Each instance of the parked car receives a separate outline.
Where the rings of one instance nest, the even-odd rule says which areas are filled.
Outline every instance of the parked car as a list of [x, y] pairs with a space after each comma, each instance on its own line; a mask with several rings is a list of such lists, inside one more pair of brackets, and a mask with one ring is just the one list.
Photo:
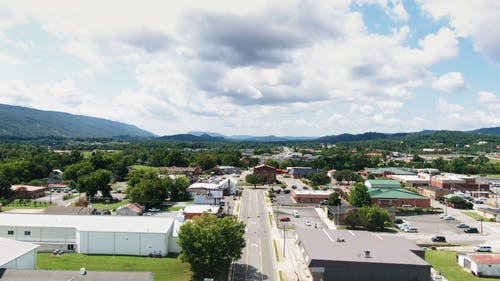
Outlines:
[[454, 220], [455, 218], [453, 216], [449, 215], [446, 216], [442, 219], [447, 220]]
[[408, 227], [407, 229], [406, 227], [404, 231], [410, 233], [416, 233], [418, 232], [417, 228], [413, 227]]
[[443, 218], [449, 215], [445, 213], [444, 213], [440, 213], [442, 214], [439, 214], [440, 219], [445, 219]]
[[446, 242], [446, 238], [443, 236], [435, 236], [430, 239], [434, 242]]
[[468, 233], [479, 233], [478, 229], [475, 227], [470, 227], [463, 230], [465, 231], [463, 232]]
[[299, 216], [299, 214], [297, 210], [293, 210], [293, 216], [296, 218], [300, 217]]
[[455, 226], [458, 228], [469, 228], [469, 226], [468, 225], [463, 223], [460, 223]]
[[407, 222], [403, 222], [405, 223], [400, 224], [399, 228], [402, 230], [405, 230], [403, 229], [407, 228], [411, 227], [411, 224]]
[[311, 226], [311, 222], [308, 218], [305, 222], [306, 227], [307, 226]]
[[399, 225], [403, 223], [404, 221], [403, 220], [398, 218], [399, 219], [395, 219], [394, 223], [395, 225]]
[[284, 217], [280, 217], [280, 219], [279, 220], [283, 222], [286, 222], [290, 221], [290, 218], [285, 216]]
[[492, 250], [491, 246], [489, 245], [483, 244], [479, 244], [481, 245], [478, 245], [474, 247], [474, 251], [479, 252], [491, 252]]
[[147, 210], [149, 211], [147, 212], [158, 212], [161, 210], [157, 208], [151, 208]]

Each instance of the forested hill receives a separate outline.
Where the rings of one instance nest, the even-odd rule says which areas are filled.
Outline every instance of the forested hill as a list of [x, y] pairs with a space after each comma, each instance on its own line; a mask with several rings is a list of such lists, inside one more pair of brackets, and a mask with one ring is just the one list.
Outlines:
[[81, 137], [115, 137], [119, 136], [142, 137], [150, 137], [155, 136], [151, 133], [135, 126], [105, 119], [71, 114], [62, 112], [46, 111], [23, 107], [6, 105], [0, 104], [0, 137], [5, 138], [30, 138], [53, 137], [66, 137], [70, 138]]

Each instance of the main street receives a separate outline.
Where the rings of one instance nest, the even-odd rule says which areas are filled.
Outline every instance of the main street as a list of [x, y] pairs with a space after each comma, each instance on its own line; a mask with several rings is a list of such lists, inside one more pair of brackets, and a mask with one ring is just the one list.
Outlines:
[[246, 246], [243, 250], [242, 256], [240, 260], [233, 264], [233, 270], [231, 276], [233, 281], [276, 280], [272, 247], [271, 243], [269, 218], [264, 195], [264, 190], [258, 189], [244, 189], [241, 199], [241, 206], [239, 214], [241, 221], [245, 222], [246, 226]]

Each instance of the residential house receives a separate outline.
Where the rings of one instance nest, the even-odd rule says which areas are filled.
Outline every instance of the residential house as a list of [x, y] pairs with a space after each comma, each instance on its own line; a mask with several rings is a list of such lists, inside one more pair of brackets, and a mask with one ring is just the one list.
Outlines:
[[124, 206], [122, 206], [116, 209], [116, 215], [119, 216], [141, 216], [145, 211], [145, 206], [143, 206], [137, 203], [131, 203]]

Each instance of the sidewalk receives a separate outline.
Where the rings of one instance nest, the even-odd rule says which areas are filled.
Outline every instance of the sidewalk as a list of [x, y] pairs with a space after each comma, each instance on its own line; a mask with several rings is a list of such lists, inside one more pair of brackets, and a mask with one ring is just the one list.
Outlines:
[[315, 208], [315, 210], [320, 218], [321, 218], [324, 223], [327, 227], [329, 229], [336, 229], [336, 227], [335, 223], [328, 218], [327, 211], [321, 208]]

